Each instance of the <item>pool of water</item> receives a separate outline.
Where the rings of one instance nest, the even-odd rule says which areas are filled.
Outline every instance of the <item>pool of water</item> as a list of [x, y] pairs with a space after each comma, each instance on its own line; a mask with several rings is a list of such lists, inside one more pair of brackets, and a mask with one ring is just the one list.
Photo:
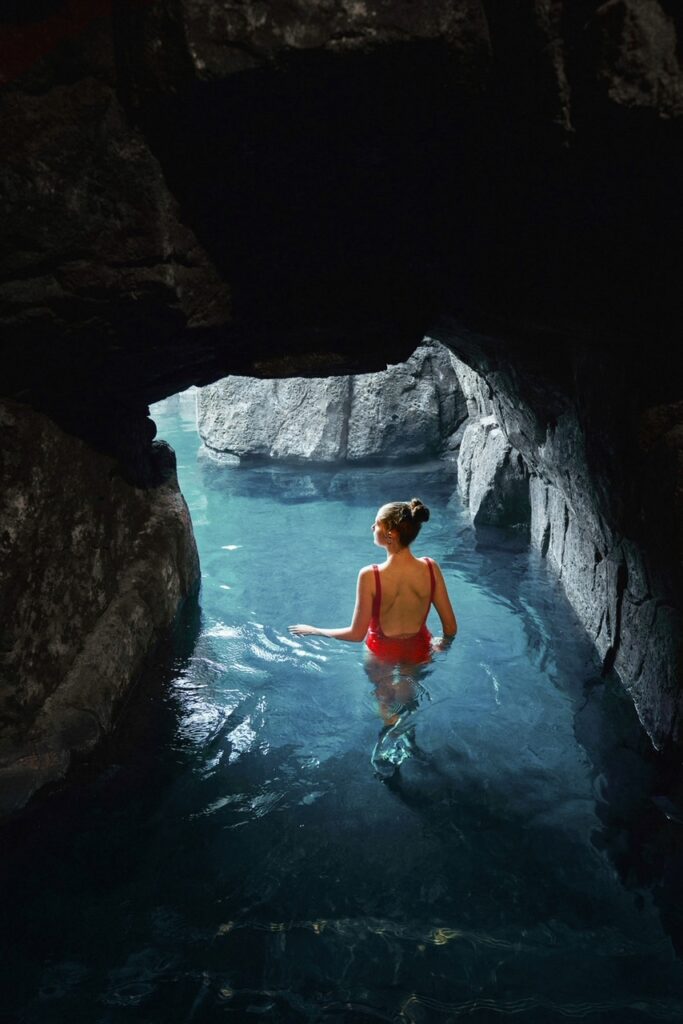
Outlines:
[[[297, 468], [221, 467], [197, 458], [198, 440], [187, 395], [154, 407], [159, 433], [176, 448], [180, 483], [191, 511], [203, 569], [199, 607], [189, 607], [124, 714], [116, 736], [95, 761], [5, 829], [3, 999], [6, 1019], [31, 1024], [74, 1022], [340, 1021], [498, 1021], [504, 1015], [535, 1024], [577, 1018], [592, 1022], [681, 1021], [683, 1017], [683, 969], [675, 951], [680, 902], [680, 827], [656, 806], [657, 769], [631, 709], [614, 679], [602, 679], [594, 654], [555, 580], [519, 536], [498, 534], [477, 543], [453, 495], [454, 477], [438, 465], [307, 472]], [[433, 512], [413, 550], [439, 560], [461, 625], [457, 641], [414, 681], [399, 769], [382, 777], [376, 770], [383, 706], [359, 645], [288, 635], [291, 621], [344, 626], [350, 621], [358, 569], [380, 556], [369, 530], [380, 503], [419, 495]]]

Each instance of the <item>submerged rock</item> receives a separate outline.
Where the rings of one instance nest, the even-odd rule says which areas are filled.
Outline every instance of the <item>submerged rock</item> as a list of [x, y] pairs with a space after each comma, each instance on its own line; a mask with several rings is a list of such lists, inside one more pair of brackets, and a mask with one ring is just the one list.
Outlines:
[[267, 380], [231, 376], [200, 390], [197, 403], [199, 433], [209, 450], [237, 456], [277, 460], [325, 462], [422, 459], [440, 455], [454, 431], [466, 415], [466, 404], [459, 388], [449, 351], [437, 343], [422, 344], [407, 362], [391, 366], [384, 372], [346, 377]]
[[145, 489], [132, 486], [121, 477], [115, 461], [59, 430], [49, 418], [15, 402], [3, 402], [0, 407], [3, 460], [0, 508], [0, 814], [20, 808], [42, 785], [61, 779], [75, 754], [87, 754], [114, 725], [117, 711], [143, 665], [184, 601], [198, 587], [199, 563], [189, 514], [173, 473], [161, 486]]

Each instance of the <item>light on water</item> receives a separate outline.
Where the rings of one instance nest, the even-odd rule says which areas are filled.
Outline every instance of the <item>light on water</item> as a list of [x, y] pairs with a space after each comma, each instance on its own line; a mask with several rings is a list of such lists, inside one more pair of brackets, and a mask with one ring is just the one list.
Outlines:
[[[188, 610], [174, 640], [130, 703], [115, 740], [92, 769], [33, 808], [13, 827], [4, 901], [12, 938], [4, 957], [6, 1006], [20, 1022], [211, 1022], [220, 1020], [437, 1022], [498, 1020], [503, 1014], [536, 1024], [574, 1018], [593, 1022], [680, 1021], [683, 1017], [683, 971], [671, 938], [680, 927], [668, 912], [662, 879], [673, 872], [678, 824], [666, 820], [651, 801], [655, 770], [629, 704], [613, 681], [601, 679], [593, 651], [546, 567], [523, 545], [502, 537], [479, 549], [464, 517], [450, 500], [456, 482], [441, 465], [357, 470], [215, 466], [196, 458], [199, 438], [170, 401], [153, 410], [160, 434], [176, 448], [181, 486], [192, 512], [203, 572], [199, 620]], [[366, 667], [362, 646], [287, 634], [291, 621], [341, 627], [351, 620], [358, 568], [380, 557], [369, 530], [380, 503], [418, 494], [433, 512], [414, 548], [441, 563], [461, 628], [455, 644], [412, 679], [378, 680]], [[400, 726], [388, 739], [383, 720], [394, 713]]]

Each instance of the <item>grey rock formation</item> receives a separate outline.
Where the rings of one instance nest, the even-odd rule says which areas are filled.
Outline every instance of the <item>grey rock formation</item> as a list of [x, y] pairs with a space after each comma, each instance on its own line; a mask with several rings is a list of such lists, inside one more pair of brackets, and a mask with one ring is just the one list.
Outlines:
[[[459, 489], [476, 522], [486, 522], [487, 501], [493, 504], [495, 523], [497, 478], [507, 452], [514, 452], [528, 470], [520, 470], [517, 485], [528, 487], [531, 543], [553, 566], [576, 613], [596, 645], [606, 670], [615, 668], [632, 697], [642, 722], [657, 748], [681, 742], [681, 616], [675, 593], [676, 555], [665, 551], [669, 568], [655, 557], [655, 548], [640, 545], [627, 528], [629, 520], [614, 491], [603, 486], [623, 455], [614, 431], [595, 434], [592, 453], [580, 413], [565, 387], [539, 386], [536, 357], [522, 350], [515, 357], [501, 352], [496, 340], [452, 325], [438, 334], [458, 355], [454, 362], [470, 410], [459, 458]], [[681, 451], [674, 437], [676, 412], [660, 409], [657, 428], [649, 424], [647, 439], [664, 434], [669, 452]], [[522, 484], [522, 474], [529, 471], [528, 483]]]
[[229, 377], [200, 390], [197, 398], [198, 428], [204, 442], [211, 450], [243, 457], [249, 456], [279, 459], [310, 459], [316, 461], [335, 461], [343, 458], [346, 448], [348, 412], [350, 403], [350, 378], [263, 380], [240, 377]]
[[632, 696], [641, 721], [657, 746], [665, 746], [678, 733], [681, 696], [677, 668], [680, 656], [680, 621], [675, 608], [658, 580], [653, 579], [646, 554], [630, 540], [617, 533], [610, 533], [609, 541], [596, 544], [590, 525], [582, 520], [567, 498], [567, 490], [533, 476], [531, 482], [532, 510], [532, 535], [535, 543], [556, 567], [566, 593], [579, 618], [593, 639], [606, 667], [614, 667]]
[[463, 361], [452, 355], [452, 361], [458, 383], [467, 404], [468, 418], [464, 424], [458, 454], [458, 490], [475, 526], [507, 526], [528, 524], [530, 516], [528, 470], [522, 456], [510, 443], [495, 415], [491, 391], [485, 380]]
[[489, 416], [473, 419], [464, 430], [458, 458], [458, 485], [463, 500], [469, 511], [474, 526], [486, 525], [505, 526], [528, 524], [530, 515], [528, 473], [522, 457], [511, 445], [494, 416]]
[[0, 404], [1, 465], [0, 511], [0, 814], [21, 807], [37, 789], [64, 776], [74, 754], [87, 754], [112, 727], [116, 713], [150, 652], [173, 620], [183, 600], [197, 588], [199, 575], [198, 560], [189, 514], [174, 476], [159, 487], [141, 491], [122, 480], [112, 459], [96, 453], [79, 440], [64, 434], [47, 417], [14, 402]]
[[458, 388], [449, 350], [436, 343], [421, 345], [409, 360], [376, 374], [317, 379], [295, 378], [270, 381], [239, 377], [226, 378], [198, 392], [198, 427], [203, 440], [210, 451], [244, 457], [325, 462], [417, 459], [438, 456], [466, 413], [466, 406]]

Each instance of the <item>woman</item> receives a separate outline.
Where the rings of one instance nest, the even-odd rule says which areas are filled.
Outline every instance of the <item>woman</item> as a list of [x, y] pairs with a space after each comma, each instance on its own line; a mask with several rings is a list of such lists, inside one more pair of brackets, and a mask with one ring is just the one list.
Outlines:
[[432, 649], [431, 636], [425, 622], [433, 603], [441, 620], [444, 637], [438, 647], [443, 648], [457, 633], [457, 623], [441, 571], [437, 563], [428, 558], [418, 559], [412, 553], [410, 546], [417, 536], [422, 523], [429, 519], [429, 511], [418, 498], [414, 498], [409, 502], [392, 502], [381, 507], [372, 526], [375, 544], [386, 550], [386, 561], [382, 566], [374, 565], [364, 567], [358, 575], [356, 601], [351, 625], [344, 628], [321, 628], [304, 624], [289, 626], [290, 632], [296, 635], [315, 635], [354, 642], [366, 641], [367, 647], [378, 659], [395, 664], [403, 663], [418, 664], [429, 660]]
[[[294, 635], [317, 635], [354, 642], [365, 641], [370, 653], [364, 665], [373, 686], [383, 724], [370, 761], [381, 778], [387, 779], [406, 758], [419, 752], [415, 742], [414, 714], [426, 692], [420, 681], [434, 648], [444, 650], [456, 635], [457, 623], [440, 567], [430, 558], [417, 559], [409, 547], [417, 536], [422, 523], [429, 519], [430, 513], [419, 499], [414, 498], [409, 502], [392, 502], [381, 507], [372, 526], [375, 544], [387, 551], [384, 566], [373, 565], [362, 568], [358, 577], [356, 602], [351, 625], [345, 628], [320, 628], [303, 624], [289, 626]], [[440, 615], [444, 638], [435, 645], [425, 623], [432, 603]]]

